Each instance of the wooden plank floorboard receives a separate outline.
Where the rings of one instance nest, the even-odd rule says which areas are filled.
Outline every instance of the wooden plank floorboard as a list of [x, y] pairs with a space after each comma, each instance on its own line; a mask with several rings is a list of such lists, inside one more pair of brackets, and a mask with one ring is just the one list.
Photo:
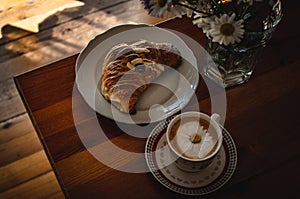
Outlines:
[[[120, 4], [126, 4], [130, 1], [133, 1], [131, 0], [112, 0], [114, 1], [108, 0], [80, 0], [85, 3], [85, 5], [80, 7], [70, 8], [64, 10], [56, 13], [50, 16], [42, 22], [39, 26], [39, 28], [40, 32], [45, 30], [47, 29], [51, 29], [56, 26], [81, 17], [88, 15], [88, 14], [102, 10], [108, 9], [110, 7]], [[2, 45], [21, 38], [34, 34], [30, 32], [15, 28], [11, 26], [8, 26], [3, 29], [3, 36], [4, 36], [0, 41], [0, 45]]]
[[16, 183], [21, 184], [25, 182], [35, 178], [37, 176], [39, 176], [49, 172], [50, 171], [52, 171], [52, 169], [44, 151], [42, 150], [41, 150], [31, 155], [25, 157], [10, 164], [4, 166], [0, 168], [0, 192], [2, 192], [6, 190], [16, 186]]
[[[0, 170], [0, 193], [5, 192], [4, 196], [8, 198], [7, 193], [12, 198], [17, 197], [17, 193], [20, 189], [14, 188], [34, 179], [52, 170], [48, 160], [45, 153], [41, 148], [39, 140], [37, 138], [30, 120], [27, 114], [22, 115], [14, 118], [0, 124], [0, 163], [4, 164], [7, 163], [6, 165], [1, 165]], [[52, 193], [52, 191], [48, 194], [50, 198], [62, 198], [62, 193], [59, 187], [56, 188], [56, 193]], [[33, 148], [38, 148], [38, 151], [30, 155], [25, 155], [31, 153]], [[50, 176], [54, 182], [56, 179], [54, 176]], [[45, 182], [50, 179], [42, 178]], [[24, 148], [20, 147], [19, 145], [24, 146]], [[10, 188], [12, 191], [7, 192]], [[29, 143], [25, 141], [29, 139]], [[5, 152], [1, 150], [5, 148]], [[25, 135], [26, 139], [23, 139]], [[9, 160], [12, 163], [8, 163]]]
[[0, 102], [0, 122], [3, 122], [8, 120], [16, 116], [18, 116], [24, 114], [26, 111], [24, 106], [19, 95], [15, 96], [10, 99], [4, 100]]
[[0, 198], [11, 199], [17, 198], [36, 199], [41, 199], [55, 196], [55, 198], [65, 198], [60, 190], [60, 189], [59, 185], [53, 172], [54, 171], [51, 171], [43, 175], [37, 177], [32, 180], [28, 181], [27, 182], [13, 188], [7, 190], [1, 193], [0, 194]]
[[38, 139], [37, 135], [35, 131], [31, 131], [31, 132], [22, 136], [16, 138], [11, 141], [4, 143], [0, 145], [0, 156], [1, 158], [0, 163], [0, 167], [11, 163], [20, 159], [21, 158], [31, 155], [41, 150], [42, 150], [42, 148], [41, 144]]
[[15, 85], [12, 78], [1, 81], [0, 81], [0, 126], [0, 127], [4, 126], [5, 128], [5, 124], [1, 124], [3, 122], [11, 118], [26, 112], [22, 102]]
[[18, 93], [16, 89], [16, 87], [14, 83], [13, 79], [11, 79], [4, 81], [0, 81], [0, 102], [4, 100], [7, 100], [12, 98], [13, 97], [18, 95]]
[[[21, 41], [16, 41], [12, 43], [13, 47], [11, 48], [16, 48], [21, 46], [19, 42], [23, 43], [23, 40], [36, 40], [36, 43], [33, 45], [29, 43], [27, 47], [21, 47], [24, 52], [21, 56], [17, 54], [10, 54], [10, 53], [3, 55], [0, 66], [0, 79], [3, 80], [8, 79], [16, 75], [36, 68], [46, 64], [79, 52], [85, 44], [97, 34], [102, 32], [112, 26], [123, 23], [123, 22], [111, 16], [108, 16], [105, 12], [93, 14], [83, 18], [80, 21], [72, 22], [58, 26], [48, 31], [41, 32], [37, 40], [34, 35], [21, 39]], [[94, 21], [99, 19], [103, 21], [103, 24], [98, 24], [96, 29], [93, 25], [98, 22]]]
[[17, 138], [27, 134], [34, 131], [34, 129], [30, 120], [27, 114], [25, 113], [21, 115], [14, 118], [12, 118], [4, 122], [0, 123], [0, 144], [2, 144], [13, 140]]
[[[45, 22], [48, 26], [53, 23], [52, 27], [42, 27], [39, 33], [40, 34], [29, 34], [25, 37], [20, 37], [10, 41], [2, 44], [4, 47], [0, 52], [1, 57], [0, 61], [5, 59], [5, 55], [9, 56], [7, 55], [14, 56], [12, 55], [19, 56], [25, 53], [34, 49], [38, 48], [37, 44], [43, 40], [43, 37], [30, 37], [33, 36], [37, 36], [41, 35], [42, 32], [53, 32], [53, 28], [57, 27], [55, 26], [60, 26], [72, 21], [72, 19], [79, 19], [89, 15], [95, 12], [96, 11], [93, 11], [87, 10], [92, 6], [87, 6], [85, 7], [89, 7], [89, 8], [85, 8], [82, 12], [83, 13], [78, 13], [78, 11], [75, 13], [68, 13], [62, 12], [59, 14], [55, 14], [59, 17], [53, 16], [56, 20], [54, 21], [50, 19], [49, 21]], [[18, 44], [18, 50], [16, 51], [11, 51], [15, 49], [17, 49], [16, 48]], [[116, 1], [116, 3], [125, 1], [120, 1]], [[102, 10], [103, 9], [99, 9], [98, 12]]]

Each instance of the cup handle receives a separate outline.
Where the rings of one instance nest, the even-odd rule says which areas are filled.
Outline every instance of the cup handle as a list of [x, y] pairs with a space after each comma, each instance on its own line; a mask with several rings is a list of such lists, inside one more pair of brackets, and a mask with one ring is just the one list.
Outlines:
[[221, 119], [220, 115], [216, 113], [215, 113], [211, 115], [211, 119], [215, 120], [218, 124]]

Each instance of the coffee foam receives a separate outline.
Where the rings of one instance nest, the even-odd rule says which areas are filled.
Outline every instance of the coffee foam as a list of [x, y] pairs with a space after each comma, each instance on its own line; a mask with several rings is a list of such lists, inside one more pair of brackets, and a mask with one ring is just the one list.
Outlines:
[[[184, 119], [177, 121], [174, 125], [172, 129], [171, 134], [172, 144], [177, 151], [184, 156], [191, 159], [202, 159], [206, 157], [211, 154], [214, 150], [216, 146], [218, 141], [216, 132], [212, 126], [210, 126], [208, 121], [202, 119], [192, 118], [184, 118]], [[199, 139], [195, 139], [196, 133], [197, 135]]]

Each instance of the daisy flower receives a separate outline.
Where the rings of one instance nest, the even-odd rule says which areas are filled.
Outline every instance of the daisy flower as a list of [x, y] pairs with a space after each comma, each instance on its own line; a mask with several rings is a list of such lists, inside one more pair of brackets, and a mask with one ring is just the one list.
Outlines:
[[176, 16], [180, 16], [186, 13], [187, 11], [187, 9], [181, 6], [175, 4], [178, 2], [180, 2], [183, 0], [141, 0], [145, 7], [149, 12], [150, 15], [155, 17], [159, 17], [161, 18], [165, 16], [168, 17]]
[[214, 16], [208, 17], [203, 17], [203, 14], [199, 13], [196, 13], [194, 16], [193, 24], [202, 29], [203, 33], [205, 33], [208, 38], [209, 36], [209, 32], [211, 29], [211, 24], [214, 20], [215, 17]]
[[242, 18], [241, 20], [235, 21], [235, 13], [233, 13], [230, 17], [226, 14], [221, 15], [220, 17], [216, 17], [214, 21], [211, 22], [211, 29], [209, 32], [213, 42], [217, 42], [222, 45], [223, 44], [227, 46], [229, 44], [233, 44], [236, 42], [240, 42], [243, 37], [243, 35], [245, 31], [243, 28], [244, 27]]

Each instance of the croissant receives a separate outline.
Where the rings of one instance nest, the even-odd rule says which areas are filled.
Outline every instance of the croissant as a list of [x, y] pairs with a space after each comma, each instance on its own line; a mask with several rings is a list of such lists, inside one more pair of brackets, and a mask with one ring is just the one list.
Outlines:
[[129, 44], [123, 43], [113, 47], [107, 54], [103, 62], [101, 82], [101, 93], [105, 99], [122, 112], [129, 113], [135, 113], [135, 105], [139, 98], [153, 80], [154, 80], [159, 76], [169, 67], [175, 68], [181, 64], [182, 60], [180, 53], [172, 44], [166, 43], [156, 43], [144, 40]]

